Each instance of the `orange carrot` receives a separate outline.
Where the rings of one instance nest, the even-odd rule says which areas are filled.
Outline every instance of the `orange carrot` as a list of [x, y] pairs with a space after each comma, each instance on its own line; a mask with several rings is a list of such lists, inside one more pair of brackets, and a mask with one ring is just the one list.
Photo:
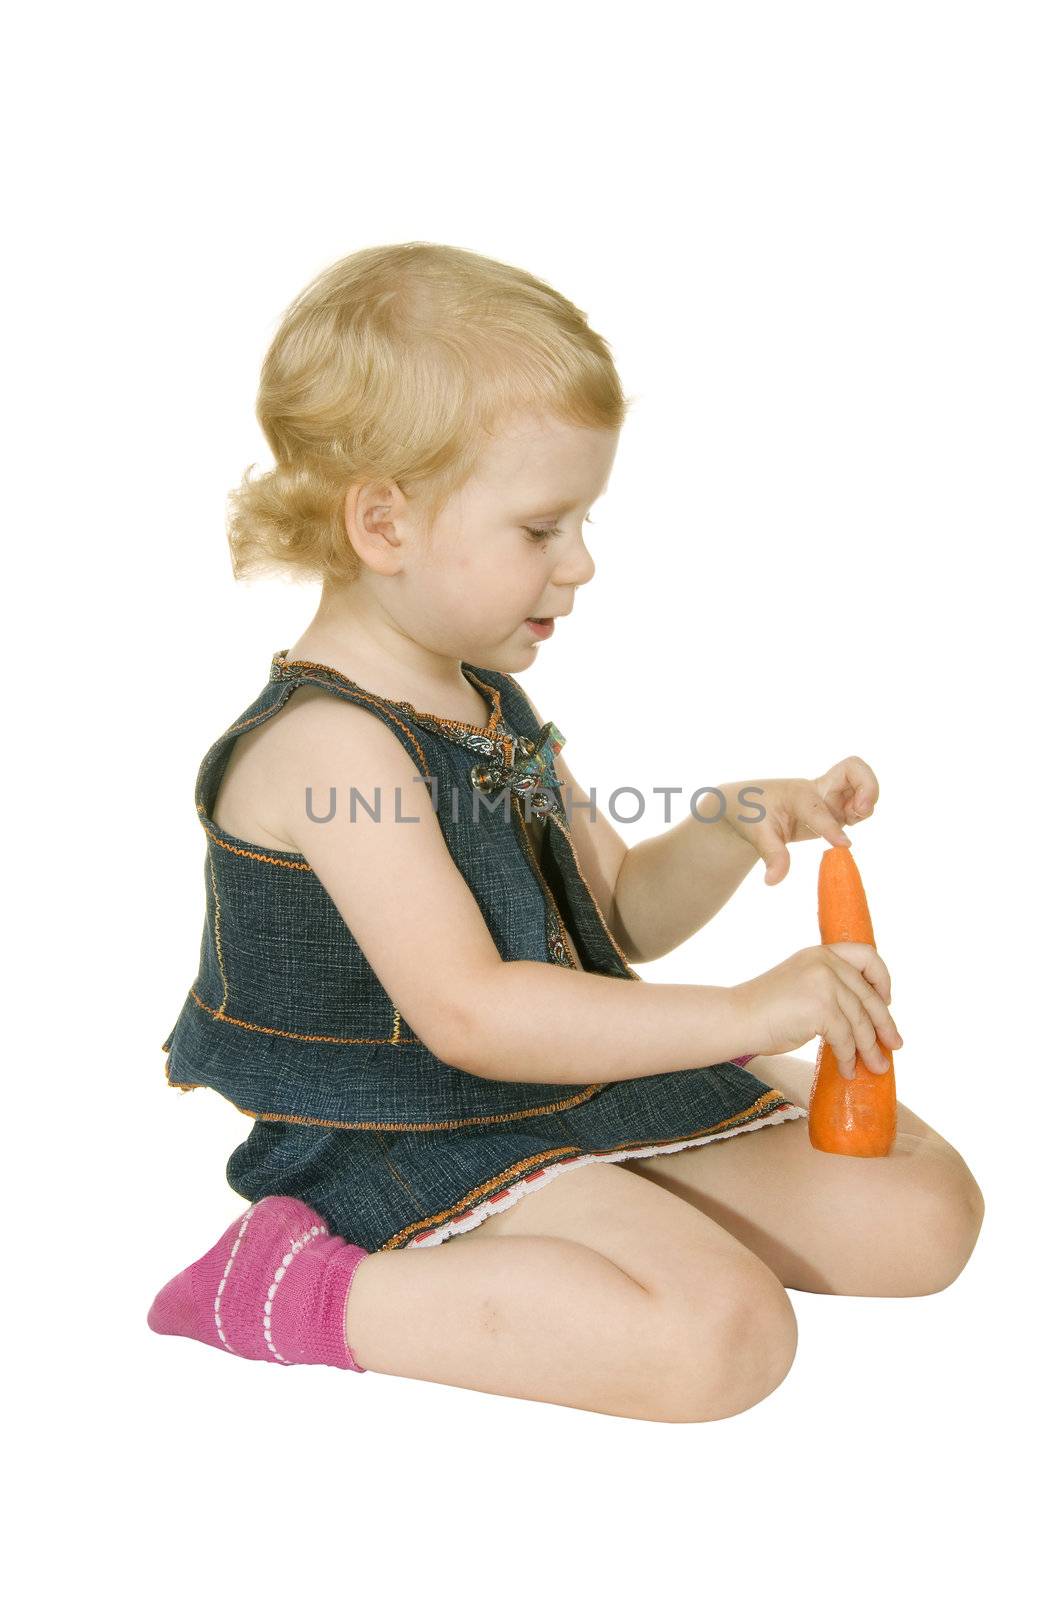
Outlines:
[[[833, 1051], [826, 1039], [821, 1037], [809, 1105], [809, 1134], [812, 1147], [828, 1152], [860, 1156], [885, 1156], [891, 1151], [896, 1135], [896, 1089], [892, 1053], [878, 1040], [877, 1045], [891, 1066], [886, 1073], [872, 1072], [857, 1055], [855, 1079], [842, 1077]], [[830, 846], [821, 859], [818, 883], [818, 910], [822, 943], [853, 942], [875, 944], [864, 888], [850, 846]]]

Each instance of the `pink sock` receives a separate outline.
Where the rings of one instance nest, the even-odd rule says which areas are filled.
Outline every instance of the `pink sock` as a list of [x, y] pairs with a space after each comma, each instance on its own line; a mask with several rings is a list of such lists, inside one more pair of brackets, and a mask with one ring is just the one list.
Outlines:
[[297, 1198], [268, 1195], [235, 1220], [210, 1251], [171, 1280], [158, 1293], [147, 1315], [148, 1326], [158, 1333], [192, 1338], [249, 1359], [275, 1361], [285, 1364], [327, 1364], [364, 1373], [347, 1344], [345, 1330], [346, 1301], [355, 1272], [369, 1251], [331, 1234], [323, 1218]]

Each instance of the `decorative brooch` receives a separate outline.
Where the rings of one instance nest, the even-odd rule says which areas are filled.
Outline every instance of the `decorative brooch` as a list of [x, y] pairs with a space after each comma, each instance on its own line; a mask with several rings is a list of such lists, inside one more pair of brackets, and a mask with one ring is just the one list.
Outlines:
[[497, 794], [508, 788], [516, 794], [529, 796], [532, 815], [541, 815], [556, 808], [556, 799], [544, 791], [562, 787], [552, 762], [567, 740], [551, 720], [543, 725], [534, 741], [522, 736], [504, 735], [492, 749], [491, 759], [474, 767], [470, 775], [474, 786], [483, 793]]

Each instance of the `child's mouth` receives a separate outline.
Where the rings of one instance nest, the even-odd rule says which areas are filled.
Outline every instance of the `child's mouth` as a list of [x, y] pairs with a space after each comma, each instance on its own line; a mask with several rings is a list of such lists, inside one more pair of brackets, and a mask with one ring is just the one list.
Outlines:
[[539, 638], [548, 637], [553, 631], [554, 622], [552, 618], [527, 618], [526, 621], [533, 633]]

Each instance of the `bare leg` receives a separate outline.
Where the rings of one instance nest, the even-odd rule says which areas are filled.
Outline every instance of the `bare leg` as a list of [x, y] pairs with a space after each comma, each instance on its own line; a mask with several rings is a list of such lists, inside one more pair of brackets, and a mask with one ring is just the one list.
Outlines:
[[347, 1338], [360, 1364], [373, 1371], [634, 1418], [667, 1421], [713, 1420], [749, 1408], [778, 1386], [793, 1360], [797, 1325], [785, 1290], [754, 1254], [694, 1207], [617, 1164], [595, 1164], [565, 1173], [469, 1232], [429, 1248], [375, 1252], [358, 1269], [347, 1304]]
[[[870, 1159], [826, 1153], [811, 1146], [805, 1121], [791, 1121], [720, 1141], [630, 1163], [637, 1173], [705, 1212], [761, 1258], [786, 1287], [811, 1293], [882, 1297], [938, 1293], [956, 1279], [974, 1250], [984, 1216], [985, 1200], [963, 1156], [927, 1123], [898, 1101], [896, 1143], [888, 1156]], [[749, 1070], [783, 1091], [793, 1103], [808, 1109], [815, 1066], [794, 1056], [754, 1057]]]

